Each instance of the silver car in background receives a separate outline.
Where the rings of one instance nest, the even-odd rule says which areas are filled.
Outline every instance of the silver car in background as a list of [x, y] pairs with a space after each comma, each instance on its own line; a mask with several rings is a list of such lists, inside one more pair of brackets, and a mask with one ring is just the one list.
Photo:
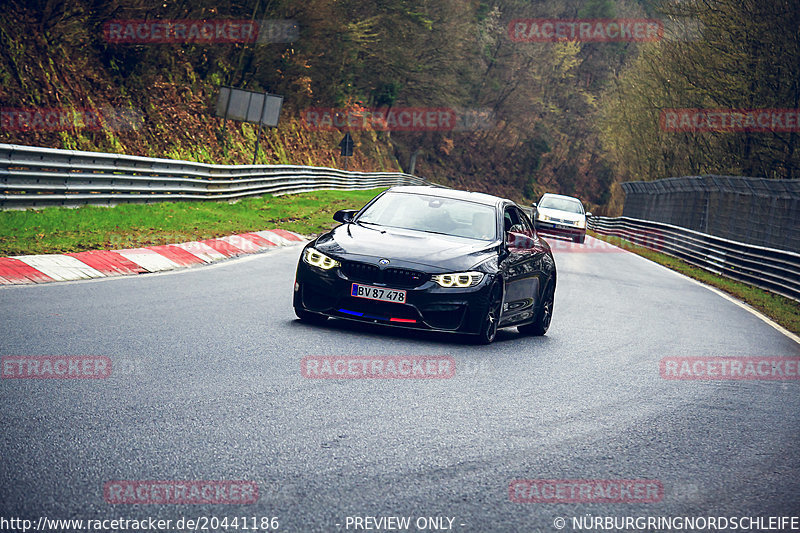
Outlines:
[[577, 243], [583, 243], [585, 239], [587, 219], [592, 214], [585, 212], [582, 202], [578, 198], [557, 194], [545, 193], [538, 202], [533, 204], [534, 212], [534, 221], [536, 230], [542, 233], [568, 237]]

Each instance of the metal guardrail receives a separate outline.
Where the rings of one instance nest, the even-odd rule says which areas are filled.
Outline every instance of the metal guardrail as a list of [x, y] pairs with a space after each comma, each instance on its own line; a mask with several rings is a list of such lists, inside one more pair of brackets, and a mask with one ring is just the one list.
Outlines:
[[191, 200], [227, 200], [267, 194], [277, 195], [329, 189], [361, 190], [400, 185], [435, 185], [422, 178], [404, 173], [388, 172], [373, 173], [344, 171], [325, 167], [278, 165], [220, 165], [115, 154], [52, 149], [6, 144], [0, 144], [0, 209], [18, 209], [54, 206], [105, 205]]
[[595, 216], [590, 218], [588, 225], [591, 230], [604, 235], [618, 236], [635, 244], [679, 258], [691, 264], [715, 273], [750, 284], [795, 300], [800, 301], [800, 254], [792, 252], [743, 243], [668, 224], [625, 217], [605, 217]]
[[622, 216], [677, 225], [707, 234], [760, 246], [800, 252], [800, 179], [769, 179], [734, 176], [706, 175], [656, 179], [652, 181], [626, 182], [620, 184], [626, 196]]

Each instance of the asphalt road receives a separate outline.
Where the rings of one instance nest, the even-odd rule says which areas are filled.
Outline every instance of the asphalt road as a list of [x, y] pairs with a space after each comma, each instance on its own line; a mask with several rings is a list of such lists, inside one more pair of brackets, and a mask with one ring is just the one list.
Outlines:
[[[556, 252], [559, 278], [553, 323], [545, 338], [522, 337], [514, 329], [501, 331], [493, 346], [474, 346], [455, 336], [398, 331], [334, 321], [315, 327], [296, 322], [291, 307], [291, 287], [300, 247], [175, 273], [0, 289], [0, 355], [102, 355], [114, 362], [111, 377], [95, 380], [2, 379], [0, 387], [0, 518], [82, 518], [279, 517], [279, 531], [346, 531], [347, 517], [396, 516], [420, 517], [451, 517], [453, 531], [555, 531], [554, 519], [583, 516], [771, 516], [800, 514], [800, 381], [673, 381], [660, 378], [658, 361], [667, 356], [800, 356], [800, 345], [744, 309], [701, 286], [632, 254]], [[456, 359], [456, 377], [436, 380], [314, 380], [300, 376], [300, 359], [309, 355], [450, 355]], [[110, 480], [246, 480], [259, 484], [259, 499], [255, 504], [111, 504], [104, 501], [103, 486]], [[519, 503], [509, 500], [509, 483], [515, 479], [659, 479], [664, 499], [655, 503]]]

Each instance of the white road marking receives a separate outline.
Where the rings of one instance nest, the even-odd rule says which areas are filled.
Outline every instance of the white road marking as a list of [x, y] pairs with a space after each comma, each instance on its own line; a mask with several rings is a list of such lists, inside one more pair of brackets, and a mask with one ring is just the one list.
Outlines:
[[281, 246], [291, 245], [296, 243], [296, 241], [292, 241], [281, 236], [268, 230], [263, 231], [255, 232], [254, 233], [260, 236], [276, 245]]
[[165, 271], [184, 267], [172, 261], [152, 250], [140, 249], [116, 250], [114, 251], [150, 272]]
[[187, 242], [169, 245], [180, 248], [194, 255], [207, 263], [209, 263], [226, 258], [226, 256], [204, 243], [196, 241]]
[[50, 255], [27, 255], [14, 257], [55, 280], [59, 281], [88, 279], [101, 277], [105, 277], [105, 274], [83, 263], [75, 257], [57, 254]]

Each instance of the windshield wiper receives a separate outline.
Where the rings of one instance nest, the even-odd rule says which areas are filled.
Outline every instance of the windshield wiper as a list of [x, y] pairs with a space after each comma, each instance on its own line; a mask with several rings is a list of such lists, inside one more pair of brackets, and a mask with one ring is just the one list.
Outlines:
[[370, 222], [366, 222], [356, 221], [355, 223], [360, 225], [363, 224], [368, 224], [382, 227], [387, 228], [393, 228], [402, 230], [413, 231], [418, 231], [435, 234], [450, 236], [456, 236], [449, 233], [426, 230], [418, 228], [411, 228], [399, 226], [392, 226]]
[[433, 231], [431, 230], [427, 230], [419, 229], [416, 231], [420, 231], [428, 233], [443, 235], [449, 236], [458, 237], [458, 235], [454, 235], [450, 233]]
[[370, 224], [370, 225], [383, 226], [380, 224], [366, 221], [362, 221], [357, 220], [357, 221], [353, 222], [359, 225]]

